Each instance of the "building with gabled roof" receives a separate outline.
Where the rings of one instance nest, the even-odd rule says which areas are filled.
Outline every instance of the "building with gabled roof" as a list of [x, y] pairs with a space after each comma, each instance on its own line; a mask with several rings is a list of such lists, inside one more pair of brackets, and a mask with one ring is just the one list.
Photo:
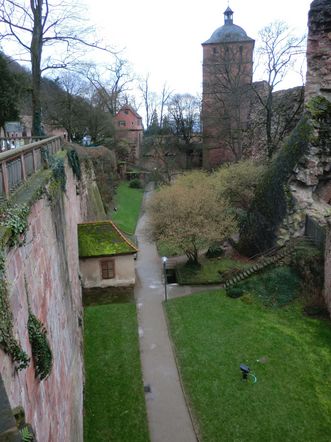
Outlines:
[[78, 240], [81, 277], [83, 288], [132, 287], [135, 283], [135, 270], [134, 259], [138, 250], [134, 244], [118, 229], [112, 221], [107, 221], [89, 222], [78, 225]]
[[115, 139], [118, 141], [124, 141], [128, 143], [129, 150], [129, 154], [128, 161], [132, 163], [136, 163], [139, 158], [140, 158], [141, 154], [143, 138], [143, 129], [142, 117], [135, 111], [133, 107], [128, 104], [126, 104], [118, 111], [113, 120], [115, 131]]

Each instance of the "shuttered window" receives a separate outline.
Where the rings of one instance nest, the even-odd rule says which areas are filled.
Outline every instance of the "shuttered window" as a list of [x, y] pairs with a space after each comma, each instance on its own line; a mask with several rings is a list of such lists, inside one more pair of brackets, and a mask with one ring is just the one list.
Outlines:
[[115, 265], [114, 260], [104, 260], [100, 262], [101, 270], [101, 275], [102, 279], [113, 279], [115, 276]]

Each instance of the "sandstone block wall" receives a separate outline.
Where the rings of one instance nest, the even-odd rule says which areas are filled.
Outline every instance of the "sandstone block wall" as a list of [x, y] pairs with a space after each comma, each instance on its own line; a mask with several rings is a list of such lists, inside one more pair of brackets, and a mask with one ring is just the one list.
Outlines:
[[83, 440], [83, 372], [82, 307], [81, 286], [79, 278], [79, 267], [77, 233], [77, 223], [82, 222], [81, 212], [87, 212], [76, 189], [76, 181], [70, 168], [67, 167], [67, 190], [52, 207], [45, 196], [34, 204], [29, 216], [29, 227], [24, 246], [10, 248], [7, 252], [6, 267], [11, 306], [14, 319], [14, 329], [24, 350], [31, 356], [31, 350], [27, 331], [28, 309], [27, 296], [33, 313], [44, 323], [48, 332], [48, 337], [53, 354], [53, 366], [50, 376], [42, 382], [35, 378], [33, 363], [25, 370], [16, 373], [10, 358], [0, 349], [0, 370], [12, 409], [20, 405], [25, 409], [26, 421], [30, 423], [36, 432], [37, 440], [41, 442], [76, 442]]
[[316, 95], [323, 95], [331, 101], [331, 12], [331, 4], [330, 0], [314, 0], [311, 4], [309, 15], [309, 29], [307, 45], [307, 70], [306, 83], [305, 100], [307, 101], [312, 97]]

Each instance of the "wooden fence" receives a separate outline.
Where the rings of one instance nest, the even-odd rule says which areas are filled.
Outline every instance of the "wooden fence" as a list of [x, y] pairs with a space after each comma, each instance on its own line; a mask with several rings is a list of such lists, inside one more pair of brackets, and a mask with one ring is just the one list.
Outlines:
[[6, 151], [0, 153], [0, 200], [4, 200], [9, 198], [11, 193], [13, 192], [21, 185], [32, 175], [43, 167], [43, 158], [48, 155], [52, 155], [61, 149], [63, 142], [63, 138], [59, 136], [53, 136], [55, 137], [48, 138]]

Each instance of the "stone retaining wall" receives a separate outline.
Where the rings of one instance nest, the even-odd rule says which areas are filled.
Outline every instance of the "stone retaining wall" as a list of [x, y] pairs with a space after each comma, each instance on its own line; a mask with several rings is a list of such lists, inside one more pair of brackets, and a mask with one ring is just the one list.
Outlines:
[[32, 312], [45, 324], [53, 356], [53, 366], [50, 376], [42, 382], [35, 378], [33, 363], [25, 370], [16, 372], [9, 356], [0, 349], [0, 372], [7, 392], [11, 407], [22, 406], [25, 412], [26, 421], [31, 424], [39, 442], [56, 441], [83, 441], [83, 343], [82, 324], [83, 314], [81, 288], [79, 277], [79, 267], [77, 233], [77, 224], [83, 221], [81, 213], [87, 213], [86, 205], [77, 191], [77, 182], [70, 168], [66, 167], [67, 176], [66, 193], [62, 195], [51, 204], [45, 196], [33, 205], [29, 217], [29, 227], [24, 245], [13, 247], [7, 250], [6, 269], [10, 299], [14, 320], [14, 331], [23, 349], [31, 356], [31, 350], [27, 331], [28, 309], [28, 298]]

